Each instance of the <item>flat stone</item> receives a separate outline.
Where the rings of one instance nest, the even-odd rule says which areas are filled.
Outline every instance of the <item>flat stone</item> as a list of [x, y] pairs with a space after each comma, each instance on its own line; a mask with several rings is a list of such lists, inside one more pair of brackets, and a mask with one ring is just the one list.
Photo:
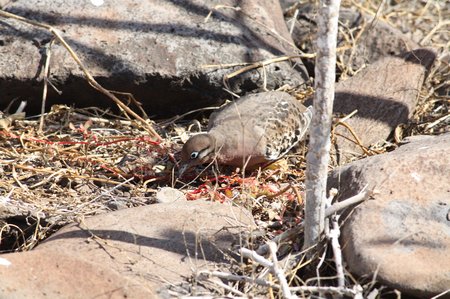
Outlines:
[[[360, 10], [352, 8], [341, 7], [339, 11], [339, 25], [341, 30], [338, 33], [337, 46], [342, 47], [349, 44], [350, 29], [355, 39], [354, 44], [348, 49], [337, 53], [338, 57], [345, 65], [350, 75], [361, 68], [382, 58], [390, 56], [400, 56], [412, 49], [419, 48], [418, 44], [413, 41], [405, 34], [379, 18], [375, 20], [373, 15], [366, 14]], [[303, 3], [296, 6], [299, 13], [297, 17], [292, 35], [296, 45], [305, 52], [314, 52], [314, 48], [313, 44], [316, 39], [317, 31], [317, 25], [318, 7], [310, 3]], [[293, 11], [289, 11], [287, 16], [292, 17]], [[283, 7], [286, 7], [286, 2]]]
[[63, 247], [55, 250], [49, 248], [45, 250], [34, 250], [27, 252], [14, 253], [1, 255], [0, 260], [0, 275], [2, 279], [0, 286], [0, 297], [12, 299], [58, 298], [157, 298], [152, 290], [136, 283], [97, 261], [90, 262], [77, 256], [76, 252], [65, 251]]
[[[342, 32], [347, 32], [347, 28], [359, 28], [352, 33], [358, 38], [350, 49], [336, 53], [349, 70], [339, 81], [336, 85], [333, 112], [338, 115], [348, 115], [357, 109], [357, 114], [345, 122], [354, 132], [364, 147], [369, 147], [382, 143], [390, 137], [396, 127], [402, 123], [406, 123], [416, 109], [418, 96], [425, 78], [436, 57], [435, 49], [422, 49], [406, 35], [379, 19], [373, 22], [373, 17], [351, 8], [341, 7], [339, 17], [342, 31], [338, 35], [338, 47], [349, 44]], [[297, 6], [299, 13], [294, 27], [293, 38], [297, 46], [305, 52], [314, 52], [313, 43], [316, 39], [317, 29], [317, 6], [309, 3], [304, 3]], [[357, 143], [355, 138], [349, 130], [342, 125], [338, 125], [335, 131], [332, 152], [333, 165], [343, 165], [360, 157], [364, 152]], [[314, 67], [309, 61], [305, 61], [311, 73]], [[291, 17], [293, 10], [286, 14]], [[312, 104], [310, 99], [306, 104]]]
[[163, 203], [117, 211], [85, 219], [78, 224], [67, 225], [36, 248], [35, 252], [59, 251], [75, 255], [80, 259], [106, 267], [119, 273], [136, 284], [162, 294], [167, 294], [166, 286], [180, 284], [200, 270], [213, 269], [222, 263], [226, 263], [233, 258], [234, 247], [247, 238], [244, 236], [255, 228], [251, 214], [226, 202], [222, 204], [214, 202], [179, 200], [171, 203]]
[[[429, 49], [417, 49], [401, 57], [386, 57], [369, 66], [350, 79], [339, 82], [336, 86], [333, 112], [346, 115], [357, 109], [357, 114], [346, 121], [360, 140], [363, 146], [368, 147], [387, 140], [394, 130], [399, 124], [406, 123], [413, 113], [417, 104], [418, 95], [425, 77], [435, 58], [435, 52]], [[332, 152], [332, 157], [338, 165], [342, 165], [359, 157], [364, 153], [349, 130], [339, 124], [334, 132], [336, 138]]]
[[[341, 200], [358, 193], [367, 184], [369, 190], [374, 190], [373, 200], [365, 201], [354, 209], [343, 224], [341, 242], [346, 263], [352, 273], [382, 282], [399, 290], [405, 294], [425, 298], [429, 298], [447, 290], [450, 285], [450, 175], [450, 133], [441, 136], [420, 138], [411, 138], [409, 143], [392, 152], [360, 160], [334, 170], [330, 176], [328, 187], [338, 188]], [[449, 293], [441, 298], [450, 298]]]
[[156, 199], [158, 203], [170, 203], [172, 202], [186, 200], [186, 198], [185, 194], [181, 191], [177, 189], [169, 187], [162, 187], [157, 191], [156, 195]]
[[[233, 1], [208, 1], [194, 0], [190, 2], [155, 0], [148, 6], [137, 0], [111, 0], [98, 7], [88, 1], [80, 2], [27, 0], [16, 0], [7, 5], [6, 10], [21, 16], [50, 25], [59, 30], [93, 76], [106, 88], [133, 93], [151, 115], [162, 116], [185, 112], [191, 109], [222, 102], [229, 94], [223, 90], [224, 77], [243, 67], [242, 63], [263, 61], [278, 56], [295, 54], [296, 49], [286, 27], [278, 0], [257, 1], [251, 0], [240, 3], [239, 9], [230, 8], [237, 4]], [[5, 91], [0, 99], [0, 106], [6, 106], [14, 97], [40, 99], [28, 102], [27, 110], [39, 111], [42, 88], [42, 74], [45, 48], [53, 36], [46, 30], [10, 19], [3, 19], [4, 26], [0, 35], [0, 89]], [[94, 99], [96, 105], [111, 106], [112, 102], [88, 85], [83, 74], [68, 52], [60, 43], [56, 42], [51, 49], [50, 80], [63, 92], [60, 96], [50, 87], [47, 104], [63, 102], [80, 106], [92, 105]], [[238, 93], [262, 88], [266, 80], [268, 90], [287, 84], [294, 86], [301, 84], [309, 77], [300, 59], [294, 59], [292, 63], [287, 61], [265, 65], [264, 71], [260, 68], [253, 69], [229, 79], [229, 89]], [[221, 67], [227, 64], [239, 64], [233, 67]]]

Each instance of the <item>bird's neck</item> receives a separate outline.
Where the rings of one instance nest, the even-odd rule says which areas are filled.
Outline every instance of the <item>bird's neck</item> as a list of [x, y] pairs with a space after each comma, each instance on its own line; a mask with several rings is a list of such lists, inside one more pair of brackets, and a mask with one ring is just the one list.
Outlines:
[[224, 139], [222, 134], [211, 134], [212, 140], [213, 138], [214, 148], [216, 153], [220, 152], [220, 148], [222, 148], [224, 144]]

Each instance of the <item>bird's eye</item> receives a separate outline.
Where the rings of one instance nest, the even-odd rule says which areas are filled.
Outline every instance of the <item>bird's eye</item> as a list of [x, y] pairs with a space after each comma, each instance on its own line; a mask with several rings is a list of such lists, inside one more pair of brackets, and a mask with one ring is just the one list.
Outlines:
[[198, 157], [199, 153], [200, 152], [195, 151], [191, 153], [190, 158], [192, 159], [196, 159]]

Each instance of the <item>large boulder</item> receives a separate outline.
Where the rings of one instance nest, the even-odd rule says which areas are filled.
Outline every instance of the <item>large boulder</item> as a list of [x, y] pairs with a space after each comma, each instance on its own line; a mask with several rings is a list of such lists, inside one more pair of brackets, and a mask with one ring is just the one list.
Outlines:
[[[352, 75], [357, 71], [363, 67], [385, 57], [402, 55], [408, 51], [419, 47], [420, 46], [399, 29], [395, 28], [390, 24], [382, 19], [365, 12], [354, 7], [344, 7], [342, 6], [339, 11], [339, 25], [340, 29], [338, 33], [337, 44], [338, 48], [337, 57], [341, 64], [337, 71], [343, 72], [345, 76]], [[289, 18], [293, 18], [295, 9], [298, 9], [298, 14], [294, 24], [292, 36], [296, 45], [305, 52], [314, 52], [315, 46], [314, 45], [317, 38], [317, 30], [318, 6], [310, 3], [302, 3], [293, 6], [286, 14]], [[289, 24], [294, 20], [288, 19]]]
[[[367, 185], [369, 190], [373, 190], [373, 199], [366, 201], [355, 208], [349, 215], [343, 225], [341, 241], [343, 251], [349, 270], [355, 274], [380, 281], [405, 293], [422, 298], [434, 296], [449, 289], [450, 283], [450, 156], [450, 134], [439, 136], [414, 137], [411, 142], [392, 152], [360, 160], [334, 170], [330, 176], [329, 187], [338, 188], [341, 198], [347, 198], [359, 192]], [[450, 297], [448, 293], [445, 298]]]
[[[212, 270], [236, 257], [234, 249], [245, 243], [246, 235], [255, 228], [251, 214], [228, 203], [207, 202], [199, 200], [190, 202], [174, 197], [172, 201], [163, 203], [122, 210], [80, 220], [78, 224], [67, 225], [31, 252], [7, 254], [0, 256], [4, 260], [10, 261], [12, 265], [5, 267], [0, 266], [0, 275], [2, 279], [0, 298], [42, 298], [47, 293], [52, 298], [78, 298], [87, 296], [77, 296], [78, 289], [83, 288], [82, 294], [100, 294], [99, 298], [107, 297], [108, 294], [130, 294], [127, 298], [151, 298], [152, 294], [169, 297], [168, 289], [174, 291], [200, 270]], [[48, 279], [55, 276], [66, 282], [51, 284]], [[134, 294], [147, 290], [147, 296], [134, 296]], [[27, 296], [39, 287], [35, 297]], [[78, 271], [90, 272], [80, 276]], [[117, 277], [124, 279], [117, 284]]]
[[[224, 76], [242, 68], [245, 64], [269, 59], [278, 56], [296, 54], [296, 49], [285, 25], [278, 0], [246, 1], [234, 8], [235, 1], [171, 1], [157, 0], [147, 4], [137, 0], [105, 1], [103, 5], [96, 7], [89, 1], [63, 1], [17, 0], [6, 5], [5, 10], [32, 20], [48, 24], [59, 30], [93, 76], [107, 88], [133, 93], [144, 105], [152, 115], [164, 115], [184, 112], [190, 109], [218, 102], [228, 95], [223, 89]], [[35, 99], [29, 103], [28, 108], [37, 110], [42, 92], [42, 75], [45, 50], [53, 35], [44, 29], [10, 19], [2, 19], [0, 58], [0, 106], [5, 106], [15, 97]], [[56, 42], [51, 49], [50, 79], [63, 93], [59, 96], [53, 88], [49, 88], [49, 104], [63, 101], [80, 105], [92, 105], [94, 98], [96, 105], [107, 105], [112, 103], [87, 84], [80, 69], [67, 51], [60, 43]], [[256, 68], [230, 78], [229, 87], [236, 93], [263, 88], [273, 89], [286, 84], [293, 86], [303, 83], [308, 77], [300, 59], [293, 59]]]
[[134, 282], [108, 267], [95, 262], [90, 262], [83, 258], [78, 257], [77, 253], [58, 248], [54, 250], [52, 249], [8, 254], [0, 256], [0, 275], [2, 279], [0, 286], [0, 297], [12, 299], [51, 298], [132, 298], [157, 298], [152, 290]]
[[[415, 110], [420, 90], [429, 69], [433, 63], [436, 56], [433, 50], [427, 49], [418, 49], [407, 53], [401, 57], [386, 57], [370, 65], [353, 77], [337, 84], [335, 92], [335, 100], [333, 110], [336, 114], [345, 115], [349, 114], [356, 110], [356, 114], [345, 122], [352, 129], [363, 146], [367, 148], [378, 143], [383, 142], [389, 138], [397, 126], [408, 121]], [[332, 148], [332, 157], [339, 166], [360, 157], [364, 152], [350, 130], [339, 124], [334, 131], [335, 141]]]

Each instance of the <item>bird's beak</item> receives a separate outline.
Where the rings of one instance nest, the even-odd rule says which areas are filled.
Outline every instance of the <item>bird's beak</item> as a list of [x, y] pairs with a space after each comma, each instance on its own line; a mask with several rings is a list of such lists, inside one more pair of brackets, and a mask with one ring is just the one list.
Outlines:
[[178, 177], [182, 177], [182, 176], [186, 170], [187, 170], [192, 166], [188, 163], [184, 163], [186, 164], [181, 164], [181, 165], [178, 172]]

